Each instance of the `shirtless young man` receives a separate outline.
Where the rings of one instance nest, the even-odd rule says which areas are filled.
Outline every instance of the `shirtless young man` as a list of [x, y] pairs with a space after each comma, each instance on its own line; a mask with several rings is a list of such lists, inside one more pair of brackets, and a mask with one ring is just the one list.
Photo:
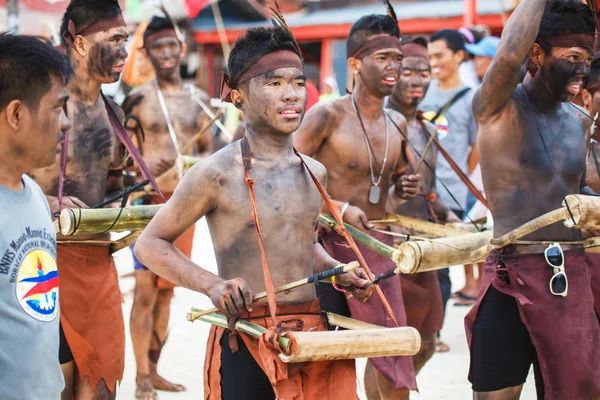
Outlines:
[[[414, 173], [431, 137], [436, 131], [435, 126], [423, 118], [417, 111], [418, 105], [425, 95], [431, 80], [431, 74], [428, 55], [427, 40], [421, 37], [411, 39], [403, 39], [402, 44], [403, 59], [400, 77], [388, 102], [386, 107], [400, 113], [406, 118], [408, 142], [404, 149], [411, 174]], [[407, 317], [407, 325], [418, 329], [422, 339], [422, 346], [420, 352], [412, 358], [416, 374], [435, 353], [436, 334], [442, 328], [443, 314], [443, 304], [436, 271], [401, 276], [402, 291]], [[393, 201], [392, 208], [395, 213], [428, 221], [436, 221], [438, 213], [444, 215], [445, 207], [437, 197], [436, 190], [435, 168], [438, 151], [434, 145], [429, 147], [423, 163], [418, 173], [422, 176], [422, 192], [415, 198], [406, 202]], [[369, 399], [376, 397], [369, 394]]]
[[[68, 96], [67, 113], [73, 125], [69, 131], [69, 156], [64, 184], [62, 207], [91, 207], [102, 202], [111, 193], [122, 189], [122, 173], [125, 151], [111, 125], [101, 90], [101, 84], [118, 81], [127, 56], [125, 45], [128, 35], [119, 7], [114, 0], [71, 0], [63, 19], [61, 33], [67, 45], [67, 56], [75, 72], [67, 86]], [[59, 244], [57, 251], [60, 280], [61, 324], [63, 332], [60, 356], [66, 383], [63, 399], [114, 399], [116, 384], [122, 377], [124, 366], [125, 335], [117, 273], [108, 245], [100, 246], [81, 244]], [[52, 211], [56, 212], [60, 207], [57, 200], [60, 171], [58, 156], [55, 164], [48, 168], [32, 171], [31, 175], [47, 195]], [[112, 101], [108, 106], [113, 107], [122, 120], [122, 113]]]
[[3, 344], [0, 349], [0, 398], [6, 400], [33, 399], [58, 399], [65, 385], [58, 358], [59, 346], [59, 295], [56, 258], [56, 238], [49, 207], [44, 194], [37, 184], [25, 174], [32, 169], [44, 167], [54, 163], [66, 130], [70, 125], [62, 109], [67, 100], [66, 85], [71, 69], [62, 55], [51, 46], [33, 37], [0, 34], [0, 169], [0, 304], [0, 340]]
[[[474, 98], [473, 107], [479, 130], [478, 144], [484, 187], [494, 220], [494, 236], [498, 237], [541, 215], [559, 207], [565, 196], [574, 193], [593, 194], [585, 182], [586, 138], [576, 107], [569, 103], [580, 90], [589, 71], [596, 31], [595, 20], [587, 5], [577, 0], [524, 0], [512, 15], [504, 30], [497, 54]], [[486, 263], [479, 300], [465, 319], [471, 351], [471, 374], [475, 399], [517, 399], [533, 362], [539, 399], [594, 399], [600, 397], [600, 326], [594, 311], [594, 302], [582, 244], [567, 243], [581, 240], [581, 233], [558, 223], [526, 236], [523, 240], [541, 242], [533, 245], [512, 245], [492, 252]], [[520, 64], [527, 58], [528, 73], [522, 85], [518, 85]], [[564, 262], [564, 274], [558, 274], [560, 267]]]
[[[231, 102], [244, 113], [247, 131], [244, 139], [227, 146], [188, 171], [168, 202], [157, 214], [140, 237], [135, 250], [140, 261], [158, 275], [174, 283], [207, 295], [226, 317], [240, 317], [265, 326], [280, 326], [285, 321], [296, 320], [303, 330], [325, 330], [314, 288], [307, 286], [277, 296], [278, 317], [269, 319], [270, 307], [262, 301], [253, 304], [252, 294], [265, 290], [269, 281], [276, 287], [338, 265], [316, 241], [315, 227], [323, 200], [300, 159], [294, 152], [291, 134], [300, 126], [307, 98], [302, 62], [294, 38], [281, 28], [257, 28], [248, 31], [236, 41], [229, 57], [227, 84], [221, 98]], [[258, 342], [240, 333], [242, 341], [225, 329], [213, 327], [209, 336], [205, 369], [205, 399], [284, 399], [298, 398], [351, 399], [356, 397], [354, 360], [307, 363], [290, 373], [290, 378], [279, 382], [258, 354]], [[218, 276], [198, 266], [176, 249], [173, 243], [202, 216], [206, 216], [216, 254]], [[362, 290], [369, 284], [366, 273], [361, 269], [338, 277], [338, 281], [352, 288], [354, 296], [365, 300], [373, 289]], [[256, 224], [253, 220], [250, 187], [254, 187], [259, 225], [272, 278], [261, 273], [269, 267], [262, 263]], [[326, 170], [321, 164], [307, 157], [302, 158], [322, 183], [326, 183]]]
[[[355, 81], [354, 93], [332, 101], [317, 104], [309, 113], [298, 131], [294, 134], [294, 141], [299, 151], [313, 156], [327, 167], [329, 175], [329, 192], [343, 213], [344, 221], [364, 231], [380, 241], [393, 245], [393, 237], [370, 230], [374, 228], [387, 229], [387, 225], [375, 226], [368, 221], [385, 217], [388, 188], [396, 183], [394, 195], [404, 199], [414, 198], [419, 191], [419, 177], [411, 175], [400, 176], [407, 164], [402, 156], [403, 137], [394, 124], [406, 133], [406, 120], [401, 114], [391, 110], [384, 111], [384, 99], [391, 94], [398, 79], [402, 60], [399, 28], [396, 19], [386, 15], [369, 15], [362, 18], [353, 25], [347, 40], [348, 68]], [[376, 380], [382, 398], [408, 398], [409, 390], [416, 389], [415, 373], [411, 357], [388, 357], [371, 360], [376, 368], [372, 381]], [[353, 318], [383, 326], [393, 326], [378, 298], [374, 297], [364, 304], [353, 302], [348, 303]], [[380, 283], [380, 287], [390, 303], [400, 325], [405, 327], [406, 319], [399, 276], [395, 276]], [[351, 261], [353, 254], [347, 247], [342, 237], [333, 231], [323, 233], [322, 240], [329, 254], [343, 262]], [[395, 268], [394, 262], [358, 245], [375, 275], [386, 273]], [[345, 307], [345, 299], [338, 292], [332, 292], [339, 296], [329, 304], [325, 302], [331, 295], [325, 292], [320, 295], [325, 308], [340, 313], [339, 302]]]
[[[139, 124], [143, 130], [145, 139], [140, 147], [144, 158], [154, 176], [159, 176], [175, 164], [179, 149], [185, 145], [209, 119], [198, 103], [208, 104], [210, 99], [204, 92], [192, 85], [184, 84], [180, 74], [180, 61], [186, 50], [186, 45], [180, 42], [172, 22], [168, 18], [155, 16], [150, 22], [144, 33], [144, 49], [156, 73], [156, 79], [132, 91], [123, 104], [124, 112], [136, 122], [129, 124], [131, 130], [141, 130]], [[157, 397], [155, 389], [179, 392], [185, 390], [184, 386], [169, 382], [157, 374], [157, 364], [166, 339], [173, 288], [172, 284], [158, 277], [134, 258], [136, 284], [131, 315], [131, 333], [137, 367], [137, 384], [136, 399], [153, 399]], [[212, 146], [212, 136], [208, 130], [194, 148], [185, 154], [208, 156]], [[194, 230], [193, 226], [176, 243], [178, 249], [190, 259], [193, 244]], [[172, 181], [164, 183], [161, 188], [168, 199], [178, 181], [178, 174], [173, 174]], [[163, 202], [156, 195], [143, 200], [143, 204], [155, 204]], [[172, 136], [176, 137], [176, 145]]]

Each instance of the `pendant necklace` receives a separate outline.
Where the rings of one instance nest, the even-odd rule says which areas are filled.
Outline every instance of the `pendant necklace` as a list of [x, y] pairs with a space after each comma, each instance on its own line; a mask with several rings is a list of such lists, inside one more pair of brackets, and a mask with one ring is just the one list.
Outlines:
[[[369, 191], [368, 199], [371, 204], [379, 204], [381, 197], [381, 190], [379, 186], [381, 182], [386, 166], [389, 147], [389, 134], [388, 123], [385, 112], [384, 115], [384, 120], [386, 133], [385, 152], [381, 168], [377, 179], [376, 181], [374, 170], [377, 167], [377, 160], [366, 130], [355, 101], [353, 93], [351, 96], [353, 106], [359, 120], [364, 136], [368, 154], [371, 179], [372, 185]], [[375, 168], [373, 166], [373, 161], [375, 164]]]

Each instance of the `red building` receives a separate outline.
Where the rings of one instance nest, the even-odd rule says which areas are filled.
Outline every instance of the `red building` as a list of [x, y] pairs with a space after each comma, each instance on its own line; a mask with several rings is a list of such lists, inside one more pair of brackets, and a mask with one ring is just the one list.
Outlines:
[[[306, 75], [317, 85], [327, 76], [335, 76], [340, 88], [344, 88], [346, 77], [346, 65], [345, 40], [352, 24], [363, 15], [386, 12], [381, 0], [356, 0], [351, 2], [342, 0], [311, 0], [280, 2], [287, 21], [304, 51]], [[428, 35], [439, 29], [456, 29], [462, 26], [487, 25], [495, 35], [499, 35], [510, 10], [501, 8], [503, 2], [496, 0], [405, 0], [393, 2], [403, 34], [420, 35]], [[219, 4], [223, 29], [218, 31], [212, 6], [205, 7], [193, 21], [194, 39], [202, 50], [207, 65], [216, 67], [201, 72], [199, 82], [213, 96], [217, 95], [220, 73], [224, 66], [222, 43], [225, 38], [230, 45], [247, 27], [271, 25], [264, 11], [264, 0], [221, 0]]]

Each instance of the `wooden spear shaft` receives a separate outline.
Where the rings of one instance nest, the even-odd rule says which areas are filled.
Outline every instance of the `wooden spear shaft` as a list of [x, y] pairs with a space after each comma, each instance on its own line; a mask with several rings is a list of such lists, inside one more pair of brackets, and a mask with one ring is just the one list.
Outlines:
[[[315, 279], [319, 280], [324, 279], [344, 273], [350, 272], [358, 268], [359, 264], [356, 260], [340, 267], [319, 273], [316, 278], [313, 276], [309, 277], [275, 288], [275, 293], [279, 293], [291, 290], [314, 282]], [[194, 308], [192, 308], [190, 313], [187, 314], [187, 320], [191, 322], [203, 316], [220, 311], [216, 308], [208, 310], [201, 310]], [[257, 301], [267, 297], [267, 292], [260, 292], [253, 296], [253, 301]]]
[[430, 138], [419, 161], [416, 167], [414, 174], [418, 174], [421, 167], [430, 148], [432, 144], [435, 137], [435, 135], [430, 133]]

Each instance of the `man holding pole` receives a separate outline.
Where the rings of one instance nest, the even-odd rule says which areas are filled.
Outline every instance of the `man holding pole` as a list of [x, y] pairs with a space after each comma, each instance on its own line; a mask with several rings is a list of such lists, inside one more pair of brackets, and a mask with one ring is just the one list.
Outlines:
[[[116, 82], [119, 78], [128, 54], [125, 47], [128, 35], [120, 8], [115, 0], [71, 0], [63, 18], [61, 29], [68, 59], [75, 72], [67, 87], [69, 98], [66, 111], [72, 122], [60, 159], [50, 167], [32, 171], [31, 175], [44, 191], [53, 213], [64, 207], [79, 208], [94, 207], [115, 196], [123, 188], [122, 173], [125, 163], [126, 148], [135, 161], [142, 162], [122, 124], [123, 116], [121, 109], [101, 92], [101, 85]], [[77, 244], [57, 244], [62, 332], [60, 358], [65, 378], [64, 399], [110, 399], [116, 397], [116, 384], [122, 377], [124, 368], [125, 332], [122, 311], [122, 300], [117, 273], [111, 253], [108, 234], [92, 236], [79, 235]], [[146, 179], [152, 178], [144, 164], [141, 171]]]
[[[341, 211], [345, 222], [363, 231], [368, 231], [372, 237], [393, 246], [393, 237], [386, 234], [387, 225], [381, 224], [375, 225], [368, 221], [385, 217], [389, 186], [396, 184], [393, 195], [405, 200], [414, 198], [420, 190], [420, 176], [406, 174], [406, 162], [402, 155], [405, 143], [400, 131], [406, 132], [406, 118], [392, 110], [384, 111], [384, 99], [391, 94], [399, 78], [402, 60], [400, 32], [394, 11], [388, 3], [388, 15], [371, 15], [363, 17], [353, 25], [347, 40], [347, 54], [350, 80], [355, 84], [352, 94], [332, 101], [316, 104], [294, 136], [294, 143], [299, 151], [313, 156], [328, 169], [330, 193]], [[409, 391], [417, 388], [414, 368], [410, 357], [387, 357], [370, 360], [375, 367], [376, 376], [368, 377], [377, 387], [382, 399], [408, 399]], [[377, 325], [392, 326], [384, 308], [376, 297], [363, 304], [352, 301], [348, 302], [352, 317]], [[400, 326], [407, 326], [399, 276], [395, 276], [380, 283], [380, 287], [388, 299]], [[323, 232], [322, 241], [329, 254], [343, 262], [352, 261], [353, 253], [347, 247], [343, 238], [335, 231]], [[393, 271], [396, 263], [364, 247], [359, 246], [376, 275]], [[346, 307], [344, 296], [335, 296], [325, 291], [320, 295], [326, 310], [332, 309], [339, 313]]]
[[[568, 194], [594, 194], [585, 183], [587, 136], [578, 117], [581, 111], [570, 102], [582, 88], [589, 71], [597, 32], [595, 15], [586, 4], [578, 0], [523, 0], [506, 25], [494, 60], [474, 98], [473, 108], [479, 131], [478, 146], [484, 187], [494, 220], [494, 236], [499, 237], [548, 212], [557, 209]], [[594, 300], [580, 232], [561, 223], [551, 225], [524, 237], [525, 243], [518, 243], [492, 251], [486, 263], [478, 302], [465, 319], [471, 354], [471, 377], [475, 399], [517, 399], [533, 362], [538, 399], [595, 399], [600, 397], [600, 325], [594, 310]], [[526, 58], [528, 73], [523, 84], [519, 84], [519, 68]]]
[[[404, 150], [411, 174], [418, 173], [423, 177], [422, 192], [415, 198], [406, 202], [400, 201], [393, 201], [392, 208], [394, 213], [427, 221], [437, 221], [437, 215], [445, 213], [446, 209], [437, 196], [435, 171], [438, 152], [436, 146], [431, 143], [431, 136], [436, 134], [435, 126], [423, 118], [422, 114], [417, 111], [420, 102], [426, 94], [431, 78], [426, 38], [403, 39], [402, 45], [403, 59], [400, 77], [388, 102], [387, 107], [400, 113], [407, 119], [406, 144]], [[422, 339], [421, 351], [413, 357], [413, 363], [417, 374], [435, 352], [436, 335], [442, 327], [443, 317], [443, 305], [436, 271], [431, 271], [416, 274], [401, 275], [402, 291], [407, 317], [407, 324], [418, 329]], [[377, 398], [369, 393], [369, 399]], [[395, 196], [389, 196], [394, 200]]]
[[[136, 133], [136, 137], [145, 137], [144, 142], [139, 144], [144, 158], [154, 176], [167, 175], [165, 179], [160, 178], [160, 186], [168, 199], [179, 180], [179, 170], [183, 155], [210, 156], [212, 137], [210, 131], [206, 131], [199, 139], [185, 155], [181, 150], [210, 119], [204, 109], [210, 101], [206, 93], [190, 84], [183, 84], [180, 73], [180, 62], [186, 48], [170, 18], [154, 16], [144, 32], [144, 50], [155, 71], [156, 79], [132, 91], [122, 105], [129, 121], [128, 128]], [[136, 398], [143, 400], [156, 398], [156, 389], [177, 392], [185, 390], [183, 386], [169, 382], [157, 373], [157, 364], [166, 339], [174, 285], [157, 276], [138, 261], [134, 255], [134, 263], [136, 284], [131, 315], [131, 333], [137, 367]], [[194, 225], [175, 242], [177, 247], [186, 257], [191, 258], [194, 233]], [[142, 199], [141, 204], [157, 204], [162, 202], [156, 194]], [[138, 135], [142, 130], [145, 135]]]
[[[339, 265], [316, 241], [315, 227], [323, 200], [311, 177], [325, 185], [327, 172], [320, 163], [294, 152], [291, 134], [296, 131], [302, 119], [307, 97], [300, 49], [288, 28], [251, 29], [236, 41], [228, 61], [228, 74], [224, 80], [222, 99], [230, 101], [243, 112], [246, 123], [246, 137], [224, 148], [192, 168], [184, 177], [169, 201], [157, 214], [140, 237], [135, 250], [140, 261], [158, 275], [176, 284], [206, 294], [233, 325], [238, 316], [269, 329], [270, 338], [277, 337], [286, 330], [307, 331], [326, 330], [313, 286], [306, 286], [281, 293], [275, 298], [275, 287]], [[209, 335], [204, 380], [204, 399], [251, 399], [353, 399], [357, 397], [354, 361], [314, 362], [291, 368], [281, 364], [269, 348], [276, 341], [261, 339], [260, 343], [245, 334], [213, 326]], [[199, 267], [174, 247], [174, 242], [203, 216], [206, 216], [216, 254], [218, 276]], [[365, 271], [359, 269], [336, 277], [335, 281], [360, 301], [368, 298], [373, 288]], [[253, 295], [266, 289], [268, 302], [254, 301]], [[277, 13], [279, 23], [287, 28], [282, 17]]]

